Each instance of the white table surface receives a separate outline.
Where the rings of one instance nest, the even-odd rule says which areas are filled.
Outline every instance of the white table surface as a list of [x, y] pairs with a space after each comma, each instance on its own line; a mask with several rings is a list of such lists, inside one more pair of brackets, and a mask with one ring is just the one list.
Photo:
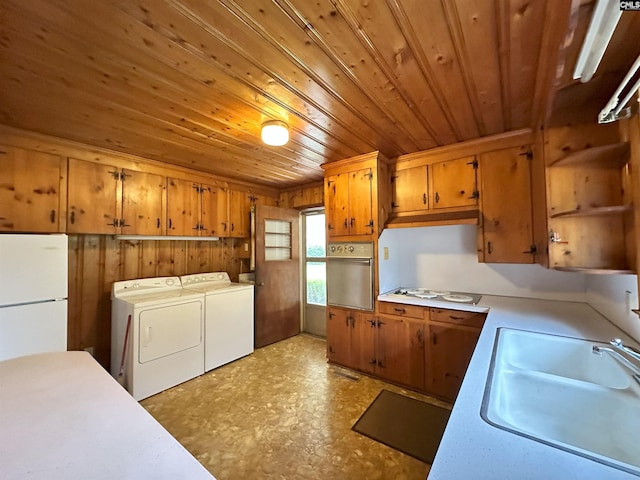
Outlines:
[[432, 480], [489, 479], [493, 480], [586, 479], [613, 480], [639, 478], [633, 475], [588, 459], [491, 426], [481, 418], [480, 413], [497, 328], [504, 327], [604, 341], [617, 336], [633, 345], [638, 345], [614, 325], [585, 303], [505, 297], [484, 295], [477, 306], [432, 304], [427, 300], [397, 302], [398, 298], [381, 295], [378, 300], [477, 311], [489, 311], [488, 316], [470, 363], [428, 478]]
[[147, 412], [86, 352], [60, 352], [26, 356], [0, 362], [0, 478], [9, 480], [38, 479], [48, 480], [101, 479], [164, 479], [215, 480], [213, 476]]

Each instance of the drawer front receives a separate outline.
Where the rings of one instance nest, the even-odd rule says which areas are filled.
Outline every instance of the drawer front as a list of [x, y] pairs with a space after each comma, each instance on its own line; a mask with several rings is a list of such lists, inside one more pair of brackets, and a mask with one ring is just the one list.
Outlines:
[[486, 317], [485, 313], [472, 312], [437, 308], [431, 307], [429, 312], [430, 316], [430, 320], [447, 323], [452, 323], [461, 325], [472, 326], [481, 328], [483, 325]]
[[423, 319], [425, 307], [420, 306], [395, 303], [381, 302], [379, 304], [379, 309], [380, 313], [385, 314], [406, 317], [414, 318]]

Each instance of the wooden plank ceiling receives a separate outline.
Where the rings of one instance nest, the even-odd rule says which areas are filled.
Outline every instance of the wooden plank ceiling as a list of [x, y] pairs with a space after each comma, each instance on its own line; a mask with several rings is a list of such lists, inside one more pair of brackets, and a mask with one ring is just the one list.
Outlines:
[[[389, 157], [539, 124], [551, 100], [558, 60], [571, 55], [558, 55], [571, 11], [576, 14], [576, 2], [548, 0], [217, 0], [3, 0], [0, 4], [0, 123], [82, 142], [216, 174], [282, 188], [321, 179], [320, 164], [380, 149]], [[289, 123], [292, 140], [284, 147], [266, 147], [260, 141], [260, 125], [271, 118]], [[592, 11], [589, 1], [579, 11]]]

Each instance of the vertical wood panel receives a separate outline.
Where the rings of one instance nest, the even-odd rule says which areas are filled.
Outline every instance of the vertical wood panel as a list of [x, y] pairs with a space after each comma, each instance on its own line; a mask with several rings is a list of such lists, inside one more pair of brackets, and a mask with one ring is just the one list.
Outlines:
[[169, 276], [216, 271], [227, 271], [233, 280], [237, 281], [238, 275], [243, 270], [243, 261], [240, 257], [245, 239], [222, 239], [218, 241], [149, 241], [135, 240], [121, 241], [110, 235], [69, 235], [69, 280], [68, 349], [81, 350], [92, 346], [95, 358], [107, 369], [110, 361], [111, 289], [114, 281], [157, 276]]

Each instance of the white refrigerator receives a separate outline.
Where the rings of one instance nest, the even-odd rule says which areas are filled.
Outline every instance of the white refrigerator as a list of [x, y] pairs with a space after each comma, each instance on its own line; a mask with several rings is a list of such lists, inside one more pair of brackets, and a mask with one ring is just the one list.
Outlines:
[[57, 351], [67, 350], [68, 238], [64, 234], [42, 235], [16, 234], [0, 234], [0, 361], [30, 354]]

